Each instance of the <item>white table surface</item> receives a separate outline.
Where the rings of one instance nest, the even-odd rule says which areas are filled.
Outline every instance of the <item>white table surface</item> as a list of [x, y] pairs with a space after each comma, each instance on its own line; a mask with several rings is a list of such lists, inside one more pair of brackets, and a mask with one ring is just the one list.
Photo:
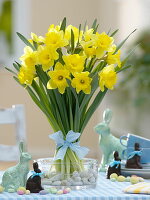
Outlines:
[[[109, 180], [107, 180], [104, 173], [100, 173], [98, 179], [97, 187], [94, 189], [83, 190], [77, 191], [71, 191], [70, 193], [62, 195], [55, 195], [51, 194], [43, 195], [37, 194], [23, 195], [19, 195], [16, 193], [8, 193], [6, 192], [0, 193], [0, 200], [23, 200], [21, 199], [28, 200], [75, 200], [150, 200], [150, 195], [136, 194], [126, 194], [122, 192], [123, 188], [131, 184], [127, 182], [112, 182]], [[0, 181], [1, 183], [1, 179], [3, 172], [0, 172]]]

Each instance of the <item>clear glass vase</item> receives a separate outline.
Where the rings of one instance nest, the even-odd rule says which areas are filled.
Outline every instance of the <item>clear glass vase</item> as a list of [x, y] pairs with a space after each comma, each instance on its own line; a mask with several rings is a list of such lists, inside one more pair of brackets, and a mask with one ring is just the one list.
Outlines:
[[[69, 167], [71, 168], [70, 173], [60, 173], [62, 172], [57, 169], [61, 169], [66, 168], [67, 163], [63, 162], [56, 161], [55, 162], [53, 158], [40, 158], [42, 159], [37, 159], [36, 162], [38, 162], [39, 167], [41, 170], [45, 175], [43, 179], [42, 180], [42, 184], [44, 188], [52, 187], [56, 187], [61, 189], [64, 188], [69, 187], [72, 189], [80, 189], [95, 188], [96, 186], [97, 179], [98, 175], [98, 161], [94, 159], [86, 158], [77, 163], [71, 163]], [[77, 167], [82, 165], [82, 169], [80, 168]], [[73, 170], [76, 168], [78, 170]]]

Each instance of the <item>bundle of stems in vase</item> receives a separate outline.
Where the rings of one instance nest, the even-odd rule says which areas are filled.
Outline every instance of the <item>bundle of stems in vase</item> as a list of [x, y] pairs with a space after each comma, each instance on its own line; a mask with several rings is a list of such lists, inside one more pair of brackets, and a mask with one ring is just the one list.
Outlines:
[[[95, 20], [90, 29], [86, 24], [84, 27], [80, 24], [78, 28], [71, 25], [66, 26], [66, 18], [64, 18], [60, 25], [50, 25], [47, 32], [44, 37], [31, 33], [31, 39], [27, 39], [19, 33], [16, 33], [19, 37], [26, 45], [24, 49], [24, 53], [20, 58], [21, 63], [14, 62], [13, 65], [16, 70], [6, 69], [14, 73], [14, 79], [25, 88], [33, 100], [46, 116], [51, 126], [55, 132], [61, 131], [64, 141], [63, 145], [58, 147], [56, 151], [56, 156], [61, 147], [68, 145], [63, 159], [59, 159], [54, 162], [60, 163], [60, 166], [57, 165], [57, 170], [63, 173], [69, 173], [75, 170], [81, 171], [83, 168], [81, 158], [78, 153], [70, 148], [70, 145], [78, 143], [85, 128], [90, 119], [102, 101], [108, 89], [112, 90], [117, 82], [118, 73], [132, 66], [126, 64], [128, 57], [128, 55], [122, 62], [120, 58], [120, 49], [131, 34], [123, 41], [119, 45], [115, 45], [113, 36], [117, 33], [118, 30], [106, 34], [105, 32], [99, 33], [98, 28], [97, 20]], [[66, 136], [71, 129], [75, 134], [80, 133], [80, 136], [76, 139], [68, 144], [66, 143]]]

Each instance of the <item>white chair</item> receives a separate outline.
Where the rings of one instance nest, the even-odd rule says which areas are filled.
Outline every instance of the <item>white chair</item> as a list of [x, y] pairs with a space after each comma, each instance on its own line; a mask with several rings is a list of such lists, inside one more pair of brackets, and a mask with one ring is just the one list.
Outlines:
[[[17, 161], [19, 158], [19, 151], [18, 146], [20, 141], [24, 141], [26, 144], [26, 138], [25, 121], [24, 106], [22, 105], [14, 105], [10, 108], [6, 109], [0, 109], [0, 124], [14, 124], [15, 126], [16, 133], [14, 136], [16, 139], [16, 145], [10, 146], [2, 144], [0, 144], [0, 161]], [[1, 142], [1, 138], [0, 140]]]

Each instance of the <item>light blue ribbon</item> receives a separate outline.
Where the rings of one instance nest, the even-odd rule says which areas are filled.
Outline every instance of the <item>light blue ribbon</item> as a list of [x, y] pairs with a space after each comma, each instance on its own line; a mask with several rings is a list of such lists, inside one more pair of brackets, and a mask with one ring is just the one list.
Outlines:
[[80, 136], [81, 134], [80, 133], [76, 133], [71, 130], [67, 133], [66, 138], [66, 140], [64, 140], [64, 137], [62, 132], [60, 131], [53, 133], [55, 134], [50, 134], [49, 137], [50, 138], [54, 140], [57, 146], [58, 151], [57, 152], [56, 156], [55, 156], [54, 160], [58, 160], [59, 159], [63, 160], [67, 150], [69, 148], [73, 151], [75, 152], [79, 159], [83, 159], [85, 156], [89, 151], [89, 149], [85, 147], [81, 147], [79, 144], [79, 142], [75, 142]]
[[142, 150], [138, 151], [134, 151], [130, 153], [129, 152], [128, 159], [134, 158], [133, 157], [136, 155], [141, 156], [142, 154]]
[[121, 161], [118, 161], [114, 160], [114, 161], [110, 163], [110, 167], [115, 167], [113, 166], [117, 165], [116, 168], [120, 167], [119, 166], [120, 163], [121, 165]]
[[32, 171], [32, 175], [31, 178], [35, 177], [36, 176], [40, 176], [40, 177], [45, 174], [43, 172], [39, 173], [37, 173], [34, 171]]

